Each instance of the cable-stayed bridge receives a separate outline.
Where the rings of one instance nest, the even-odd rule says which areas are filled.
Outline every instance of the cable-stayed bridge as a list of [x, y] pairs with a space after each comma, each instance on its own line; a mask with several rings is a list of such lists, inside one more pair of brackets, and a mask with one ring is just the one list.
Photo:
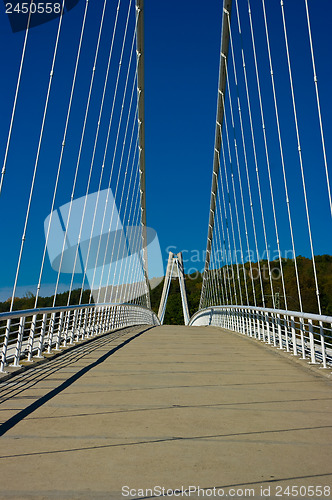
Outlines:
[[[0, 208], [2, 215], [2, 288], [10, 289], [4, 312], [0, 313], [1, 361], [3, 405], [2, 435], [9, 436], [62, 395], [78, 388], [84, 379], [93, 390], [105, 392], [107, 413], [136, 411], [134, 398], [129, 405], [115, 394], [123, 388], [107, 359], [114, 354], [126, 374], [126, 390], [150, 390], [132, 346], [137, 344], [142, 366], [151, 367], [160, 401], [155, 408], [148, 395], [143, 404], [153, 412], [165, 408], [161, 394], [169, 376], [175, 377], [173, 388], [190, 386], [202, 407], [214, 407], [201, 387], [219, 387], [219, 368], [207, 375], [213, 354], [230, 367], [222, 375], [236, 374], [241, 361], [244, 380], [253, 376], [253, 389], [263, 381], [252, 369], [263, 371], [268, 391], [256, 394], [260, 404], [270, 404], [284, 385], [296, 402], [288, 411], [291, 427], [283, 430], [274, 425], [281, 409], [266, 408], [273, 424], [266, 432], [293, 432], [307, 428], [307, 401], [315, 401], [315, 380], [321, 394], [311, 411], [319, 413], [322, 400], [326, 406], [316, 427], [329, 432], [327, 382], [319, 378], [319, 369], [329, 375], [332, 362], [332, 336], [330, 255], [317, 255], [316, 247], [330, 254], [332, 205], [329, 166], [331, 141], [328, 50], [332, 34], [319, 31], [321, 11], [310, 1], [223, 0], [220, 4], [219, 80], [213, 90], [217, 105], [211, 165], [202, 165], [197, 181], [212, 174], [210, 206], [206, 206], [207, 227], [197, 227], [197, 233], [208, 232], [199, 310], [188, 312], [182, 253], [170, 254], [158, 316], [151, 308], [150, 290], [162, 281], [164, 270], [157, 228], [149, 228], [149, 213], [159, 209], [146, 203], [146, 180], [159, 178], [162, 190], [162, 172], [147, 162], [145, 105], [150, 99], [145, 87], [144, 11], [143, 0], [65, 2], [44, 3], [5, 4], [12, 31], [11, 66], [5, 86], [1, 144], [3, 153], [0, 187]], [[311, 471], [309, 460], [302, 468], [286, 460], [290, 475], [276, 473], [281, 483], [301, 478], [305, 496], [312, 496], [307, 487], [329, 489], [328, 451], [323, 446], [320, 433], [310, 435], [303, 445], [318, 465]], [[180, 282], [185, 322], [190, 328], [162, 327], [174, 265]], [[262, 467], [262, 483], [273, 477], [254, 452], [253, 464], [242, 483], [231, 474], [222, 480], [227, 487], [257, 482], [255, 467]], [[32, 309], [18, 310], [17, 299], [27, 282], [35, 282]], [[167, 434], [161, 440], [178, 442], [166, 425], [139, 444], [158, 442], [158, 432]], [[301, 374], [310, 394], [309, 400], [298, 397], [295, 385]], [[42, 454], [68, 452], [65, 433], [57, 450], [44, 443]], [[190, 408], [194, 400], [174, 393], [173, 407]], [[24, 392], [34, 402], [12, 409], [9, 405]], [[77, 405], [90, 415], [103, 413], [92, 396], [92, 414], [78, 396]], [[189, 351], [188, 370], [177, 376], [175, 349], [183, 364]], [[216, 487], [218, 467], [210, 450], [205, 461], [214, 463], [210, 479]], [[24, 446], [8, 452], [5, 458], [29, 456]], [[61, 411], [67, 404], [61, 400], [56, 407], [64, 419], [83, 416]], [[4, 495], [19, 496], [25, 489], [6, 486]], [[163, 375], [154, 366], [153, 358], [170, 365]], [[36, 487], [36, 498], [51, 495], [52, 488]], [[255, 398], [244, 402], [224, 401], [236, 415], [235, 404], [254, 404]], [[81, 450], [98, 449], [91, 435]], [[211, 434], [194, 439], [219, 439], [223, 436], [214, 429]], [[76, 499], [68, 475], [65, 495]], [[309, 363], [314, 372], [301, 372], [300, 365]], [[197, 367], [194, 361], [201, 350], [203, 367]], [[122, 454], [119, 463], [134, 470]], [[101, 434], [102, 423], [88, 425]], [[278, 363], [271, 353], [274, 348], [281, 353]], [[201, 370], [204, 383], [193, 385]], [[189, 429], [198, 425], [189, 414]], [[138, 460], [150, 463], [143, 450]], [[291, 378], [277, 379], [283, 369]], [[41, 384], [50, 377], [49, 391]], [[123, 434], [130, 428], [130, 421], [124, 423]], [[60, 382], [53, 382], [52, 374], [58, 373]], [[134, 444], [113, 442], [111, 447]], [[326, 4], [326, 16], [332, 16], [331, 8]], [[292, 434], [296, 447], [302, 440]], [[164, 458], [172, 471], [172, 458]], [[248, 397], [244, 386], [240, 398]], [[112, 493], [118, 494], [120, 479]], [[304, 273], [304, 260], [311, 265]], [[214, 415], [207, 415], [208, 428]], [[88, 494], [83, 488], [77, 498]], [[90, 397], [84, 385], [84, 398]], [[237, 386], [231, 375], [230, 386]], [[94, 385], [92, 371], [99, 382]]]

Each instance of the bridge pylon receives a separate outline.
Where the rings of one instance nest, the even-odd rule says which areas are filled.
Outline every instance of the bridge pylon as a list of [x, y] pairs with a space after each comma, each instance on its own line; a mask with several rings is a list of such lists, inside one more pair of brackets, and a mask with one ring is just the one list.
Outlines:
[[189, 313], [185, 283], [182, 253], [174, 254], [170, 251], [169, 255], [164, 284], [160, 303], [159, 307], [158, 316], [161, 324], [163, 324], [169, 292], [172, 277], [174, 278], [178, 277], [180, 286], [181, 297], [184, 319], [184, 324], [187, 325], [189, 324]]

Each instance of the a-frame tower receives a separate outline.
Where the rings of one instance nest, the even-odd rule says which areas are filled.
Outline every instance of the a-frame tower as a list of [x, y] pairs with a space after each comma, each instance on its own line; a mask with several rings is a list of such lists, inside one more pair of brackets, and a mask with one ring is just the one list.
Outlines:
[[185, 286], [184, 271], [183, 265], [182, 252], [174, 255], [171, 251], [169, 255], [165, 278], [164, 285], [159, 308], [158, 315], [161, 324], [163, 324], [168, 296], [172, 277], [179, 279], [181, 296], [184, 319], [185, 326], [189, 324], [189, 313], [186, 290]]

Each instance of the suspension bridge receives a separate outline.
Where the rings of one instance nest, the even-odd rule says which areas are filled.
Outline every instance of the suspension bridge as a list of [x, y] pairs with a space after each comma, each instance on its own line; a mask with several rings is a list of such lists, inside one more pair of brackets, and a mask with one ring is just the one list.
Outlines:
[[[0, 185], [1, 237], [1, 301], [0, 323], [1, 463], [2, 479], [0, 498], [152, 498], [160, 496], [300, 497], [331, 498], [331, 422], [332, 320], [330, 263], [332, 203], [328, 162], [332, 139], [329, 52], [332, 9], [328, 1], [225, 0], [216, 2], [219, 76], [210, 91], [217, 105], [211, 140], [211, 165], [200, 165], [197, 185], [212, 174], [210, 206], [206, 205], [206, 226], [195, 228], [207, 238], [198, 311], [193, 309], [187, 293], [184, 254], [169, 252], [166, 272], [157, 228], [149, 227], [149, 214], [159, 209], [149, 205], [149, 180], [154, 178], [162, 190], [162, 172], [149, 164], [149, 98], [144, 77], [153, 70], [145, 64], [148, 2], [142, 0], [64, 1], [44, 3], [33, 1], [5, 5], [2, 21], [7, 30], [8, 50], [2, 55], [7, 71], [2, 93], [1, 148], [3, 155]], [[179, 279], [184, 326], [163, 325], [172, 279]], [[151, 304], [151, 290], [164, 281], [159, 304]], [[20, 299], [28, 290], [29, 309], [22, 309]], [[179, 215], [173, 198], [170, 221]], [[152, 125], [162, 135], [163, 119]], [[201, 148], [199, 144], [182, 144], [183, 148]]]

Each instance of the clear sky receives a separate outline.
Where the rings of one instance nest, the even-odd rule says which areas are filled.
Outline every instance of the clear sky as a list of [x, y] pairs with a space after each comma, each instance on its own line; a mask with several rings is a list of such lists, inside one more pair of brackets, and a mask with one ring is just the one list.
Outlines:
[[[203, 3], [197, 0], [145, 0], [145, 75], [147, 224], [157, 231], [165, 261], [168, 251], [184, 251], [185, 271], [202, 270], [206, 244], [212, 172], [218, 80], [222, 0], [210, 0]], [[0, 199], [1, 226], [1, 258], [0, 299], [8, 298], [14, 278], [32, 171], [58, 21], [56, 19], [32, 29], [28, 40], [27, 55], [22, 74], [22, 88], [19, 97], [3, 192]], [[296, 85], [309, 198], [310, 213], [312, 217], [315, 254], [331, 253], [331, 220], [329, 216], [324, 168], [317, 130], [317, 116], [311, 64], [305, 20], [304, 0], [284, 0], [289, 27], [292, 64], [300, 73]], [[64, 27], [60, 41], [61, 62], [56, 67], [54, 90], [50, 103], [50, 111], [54, 120], [45, 137], [19, 280], [20, 289], [33, 291], [38, 279], [41, 251], [44, 241], [43, 221], [49, 213], [51, 190], [54, 181], [55, 161], [58, 151], [53, 144], [54, 135], [61, 142], [65, 109], [63, 97], [68, 95], [85, 2], [81, 0], [64, 18]], [[331, 157], [332, 140], [330, 84], [332, 77], [330, 54], [332, 43], [332, 4], [330, 0], [319, 0], [320, 8], [316, 8], [317, 0], [309, 0], [328, 159]], [[24, 31], [13, 33], [2, 3], [0, 17], [1, 77], [0, 145], [1, 159], [4, 155], [24, 36]], [[296, 254], [310, 256], [296, 146], [294, 142], [286, 150], [291, 202], [295, 223]], [[277, 74], [286, 75], [285, 56], [280, 20], [280, 0], [268, 0], [271, 31], [271, 41]], [[101, 12], [102, 1], [90, 0], [88, 22], [82, 53], [82, 65], [91, 68]], [[283, 187], [277, 146], [272, 142], [271, 151], [277, 202], [280, 203], [282, 249], [290, 249], [289, 234], [286, 222]], [[70, 154], [74, 163], [82, 115], [80, 103], [85, 102], [89, 83], [83, 68], [76, 99], [70, 138], [76, 143], [66, 160], [66, 170], [70, 178]], [[284, 139], [294, 138], [293, 120], [285, 78], [276, 76], [281, 98], [286, 95], [287, 104], [280, 104]], [[257, 46], [262, 62], [262, 85], [267, 94], [271, 92], [265, 45], [261, 41]], [[71, 181], [61, 180], [63, 188], [57, 199], [56, 206], [69, 202]], [[267, 208], [268, 233], [272, 253], [275, 248], [271, 209]], [[244, 34], [248, 35], [246, 0], [239, 0]], [[269, 95], [266, 107], [266, 121], [275, 130], [272, 102]], [[253, 15], [258, 22], [261, 17], [261, 0], [251, 0]], [[53, 282], [56, 276], [47, 262], [43, 281], [46, 285]], [[262, 174], [262, 185], [268, 207], [268, 188], [266, 174]], [[259, 119], [257, 97], [253, 94], [254, 116]], [[265, 27], [257, 25], [256, 36], [263, 39]], [[83, 180], [78, 189], [77, 195], [84, 195]], [[258, 139], [259, 154], [263, 157], [262, 140]], [[97, 178], [92, 181], [91, 192], [97, 188]], [[250, 167], [254, 186], [254, 167], [251, 159]], [[262, 232], [259, 228], [260, 247], [263, 251]], [[111, 12], [117, 2], [111, 0], [109, 8]], [[101, 81], [97, 80], [96, 92], [102, 88]], [[94, 107], [91, 112], [93, 117], [98, 116]], [[51, 288], [45, 287], [45, 293], [51, 293]]]

